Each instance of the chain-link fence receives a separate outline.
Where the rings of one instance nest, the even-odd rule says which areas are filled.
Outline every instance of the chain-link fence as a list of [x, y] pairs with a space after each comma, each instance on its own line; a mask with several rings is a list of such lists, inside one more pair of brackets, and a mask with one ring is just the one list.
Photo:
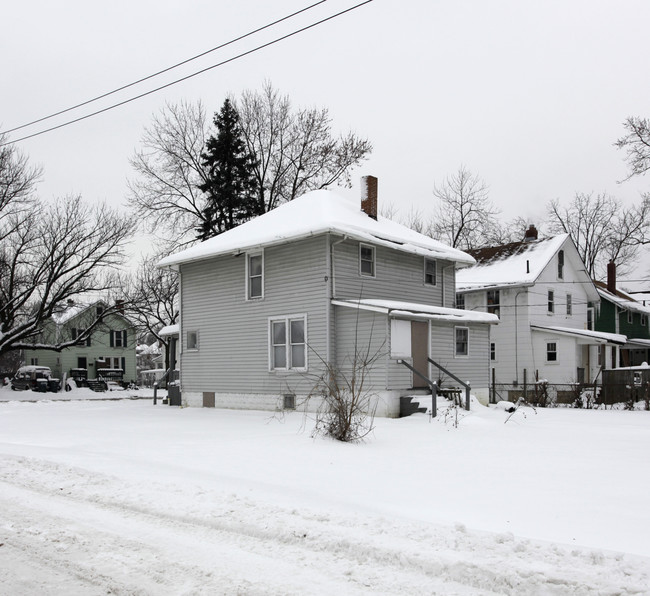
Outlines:
[[[639, 407], [639, 401], [642, 408], [650, 410], [650, 370], [645, 374], [633, 374], [638, 371], [604, 371], [602, 382], [594, 384], [579, 383], [554, 384], [543, 381], [522, 385], [505, 384], [493, 383], [490, 398], [493, 404], [502, 400], [516, 402], [521, 398], [531, 405], [538, 407], [574, 407], [585, 408], [610, 407], [616, 404], [623, 404], [627, 408]], [[605, 373], [617, 373], [611, 375]]]

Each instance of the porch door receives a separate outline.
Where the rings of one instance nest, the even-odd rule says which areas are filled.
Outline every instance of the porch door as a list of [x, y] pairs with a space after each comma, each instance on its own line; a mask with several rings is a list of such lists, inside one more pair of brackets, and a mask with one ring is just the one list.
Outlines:
[[[427, 377], [429, 368], [428, 363], [428, 341], [429, 337], [428, 328], [429, 326], [427, 322], [415, 321], [411, 321], [411, 351], [413, 362], [413, 368]], [[425, 380], [413, 373], [413, 388], [427, 388], [428, 386]]]
[[78, 357], [77, 368], [86, 369], [87, 369], [87, 358], [85, 357]]

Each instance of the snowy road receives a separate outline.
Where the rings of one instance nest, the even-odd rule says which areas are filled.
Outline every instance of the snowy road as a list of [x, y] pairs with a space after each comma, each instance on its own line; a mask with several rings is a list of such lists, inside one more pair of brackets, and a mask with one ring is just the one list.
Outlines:
[[[378, 515], [356, 507], [312, 503], [289, 485], [282, 499], [264, 498], [266, 494], [220, 474], [216, 482], [210, 476], [210, 462], [200, 463], [202, 474], [186, 476], [153, 460], [147, 448], [143, 405], [121, 406], [117, 413], [108, 406], [85, 406], [78, 412], [73, 405], [51, 403], [40, 423], [31, 405], [17, 409], [18, 419], [37, 427], [32, 436], [20, 429], [2, 433], [12, 441], [1, 443], [0, 504], [0, 593], [9, 595], [168, 594], [341, 594], [472, 594], [648, 594], [648, 558], [588, 548], [577, 548], [517, 537], [509, 533], [480, 532], [465, 528], [461, 523], [446, 525], [394, 515]], [[129, 447], [140, 447], [129, 460], [116, 440], [113, 453], [104, 442], [116, 430], [107, 414], [114, 414], [123, 428], [130, 423], [141, 426], [143, 436]], [[89, 446], [81, 429], [77, 437], [44, 428], [46, 424], [66, 412], [98, 436]], [[268, 424], [257, 438], [278, 456], [277, 439], [270, 442]], [[292, 440], [304, 440], [291, 428], [281, 432]], [[154, 412], [162, 419], [173, 415], [168, 408]], [[248, 423], [255, 424], [260, 414], [251, 414]], [[90, 424], [100, 413], [103, 424]], [[192, 433], [200, 433], [200, 427], [193, 424]]]

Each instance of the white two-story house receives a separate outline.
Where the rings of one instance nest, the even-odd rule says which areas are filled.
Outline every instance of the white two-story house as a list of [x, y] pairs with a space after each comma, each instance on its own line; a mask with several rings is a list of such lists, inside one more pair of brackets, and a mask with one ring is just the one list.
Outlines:
[[365, 177], [365, 192], [361, 206], [328, 190], [310, 192], [236, 228], [164, 259], [159, 266], [176, 268], [180, 274], [180, 382], [183, 402], [189, 405], [277, 410], [298, 404], [313, 390], [315, 382], [330, 370], [344, 375], [355, 355], [372, 360], [364, 381], [376, 399], [378, 415], [399, 416], [400, 397], [427, 384], [399, 361], [406, 362], [431, 380], [440, 378], [429, 357], [472, 386], [473, 394], [488, 400], [490, 327], [499, 320], [493, 314], [454, 309], [456, 268], [474, 264], [473, 257], [380, 216], [377, 212], [376, 177]]
[[576, 248], [567, 234], [539, 240], [535, 227], [531, 225], [523, 241], [470, 251], [477, 261], [476, 265], [459, 271], [457, 275], [457, 307], [472, 311], [497, 314], [501, 322], [493, 329], [490, 340], [490, 366], [497, 384], [517, 386], [543, 379], [553, 384], [567, 384], [589, 382], [597, 378], [601, 367], [611, 366], [617, 347], [625, 344], [626, 338], [619, 334], [594, 331], [595, 313], [590, 306], [599, 302], [598, 291], [587, 273]]

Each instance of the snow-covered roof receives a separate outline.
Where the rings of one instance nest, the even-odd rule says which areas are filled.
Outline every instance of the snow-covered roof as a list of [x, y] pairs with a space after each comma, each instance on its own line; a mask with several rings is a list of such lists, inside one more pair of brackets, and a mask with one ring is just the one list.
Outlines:
[[644, 305], [637, 301], [633, 297], [626, 293], [618, 289], [614, 294], [608, 290], [605, 283], [596, 281], [595, 284], [598, 292], [601, 297], [611, 302], [620, 308], [639, 313], [650, 317], [650, 307]]
[[605, 343], [610, 344], [623, 345], [628, 341], [625, 335], [574, 328], [554, 326], [547, 326], [531, 324], [531, 330], [554, 333], [562, 335], [572, 336], [580, 340], [587, 340], [580, 343], [595, 343], [600, 344]]
[[180, 333], [180, 328], [179, 324], [174, 324], [172, 325], [168, 325], [163, 327], [158, 333], [159, 336], [164, 337], [164, 336], [177, 335]]
[[237, 227], [163, 259], [159, 262], [159, 266], [168, 267], [230, 253], [235, 253], [280, 244], [329, 232], [401, 251], [439, 259], [451, 260], [460, 265], [471, 265], [475, 263], [474, 259], [466, 253], [448, 246], [380, 215], [376, 221], [361, 211], [359, 204], [328, 190], [318, 190], [306, 193], [300, 197]]
[[347, 300], [335, 300], [331, 303], [335, 305], [379, 312], [396, 317], [410, 317], [414, 316], [434, 320], [458, 323], [477, 323], [496, 324], [500, 321], [496, 315], [474, 311], [441, 307], [431, 305], [399, 301], [375, 299]]
[[52, 320], [58, 325], [62, 325], [93, 306], [99, 304], [104, 304], [100, 301], [96, 301], [88, 303], [82, 302], [74, 302], [70, 301], [60, 306], [52, 313]]
[[458, 291], [467, 291], [492, 287], [511, 286], [523, 286], [533, 284], [553, 257], [560, 249], [569, 236], [563, 234], [551, 238], [513, 243], [470, 251], [477, 261], [475, 266], [458, 271], [456, 277], [456, 286]]

